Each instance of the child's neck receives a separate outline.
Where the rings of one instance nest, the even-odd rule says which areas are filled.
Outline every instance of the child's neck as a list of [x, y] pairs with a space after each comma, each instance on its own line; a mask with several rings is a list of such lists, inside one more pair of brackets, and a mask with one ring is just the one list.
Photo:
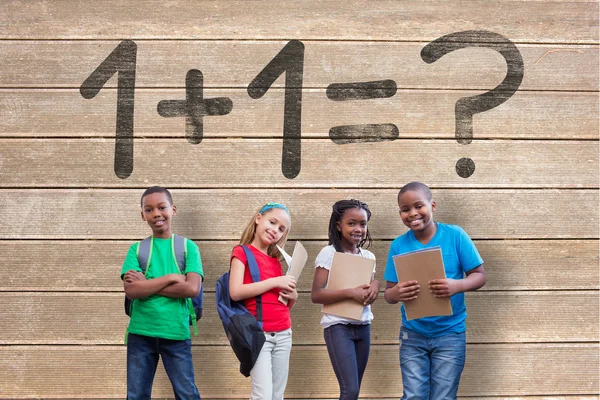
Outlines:
[[349, 243], [348, 244], [343, 242], [341, 243], [341, 247], [344, 253], [355, 254], [359, 254], [360, 250], [359, 247]]
[[268, 254], [268, 251], [269, 245], [264, 244], [261, 240], [256, 237], [255, 237], [251, 243], [250, 244], [257, 249], [265, 254]]
[[431, 224], [425, 229], [421, 231], [413, 232], [415, 236], [415, 237], [421, 244], [426, 245], [428, 244], [435, 235], [437, 231], [437, 223], [431, 220]]
[[170, 230], [169, 231], [157, 233], [155, 232], [153, 232], [153, 236], [154, 238], [165, 239], [170, 239], [172, 236], [172, 234]]

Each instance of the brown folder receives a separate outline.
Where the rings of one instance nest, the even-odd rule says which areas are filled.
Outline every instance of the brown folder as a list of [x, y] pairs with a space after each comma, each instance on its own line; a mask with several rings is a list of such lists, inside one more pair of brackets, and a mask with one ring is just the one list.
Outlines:
[[441, 248], [439, 246], [416, 251], [394, 256], [393, 258], [399, 282], [414, 280], [419, 282], [420, 287], [420, 291], [416, 299], [404, 303], [407, 320], [432, 316], [439, 316], [452, 315], [452, 309], [450, 298], [435, 298], [428, 288], [428, 281], [435, 279], [443, 279], [446, 277], [444, 267]]
[[[375, 265], [375, 260], [362, 257], [363, 256], [337, 252], [334, 255], [329, 274], [327, 288], [337, 290], [353, 288], [370, 283]], [[353, 300], [349, 299], [335, 303], [324, 305], [321, 312], [355, 320], [360, 320], [364, 306], [363, 304]]]

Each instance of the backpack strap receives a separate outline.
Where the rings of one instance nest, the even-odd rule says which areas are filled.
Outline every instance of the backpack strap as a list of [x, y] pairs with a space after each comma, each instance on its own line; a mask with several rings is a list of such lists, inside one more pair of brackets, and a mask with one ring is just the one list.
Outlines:
[[[255, 257], [251, 250], [247, 246], [243, 245], [240, 247], [242, 247], [246, 256], [248, 265], [253, 282], [260, 282], [260, 271]], [[263, 318], [262, 317], [262, 295], [258, 295], [255, 299], [256, 299], [257, 320], [262, 325]]]
[[[187, 241], [185, 237], [174, 234], [172, 236], [172, 251], [175, 261], [179, 268], [181, 273], [184, 274], [186, 267]], [[198, 331], [197, 327], [196, 314], [194, 308], [192, 298], [185, 299], [187, 300], [190, 317], [191, 324], [193, 327], [194, 335], [198, 337]]]
[[153, 241], [153, 236], [149, 236], [141, 241], [138, 246], [136, 254], [138, 259], [139, 265], [143, 273], [146, 275], [147, 271], [147, 267], [149, 264], [152, 255]]
[[173, 253], [175, 260], [176, 264], [178, 265], [181, 272], [184, 273], [186, 265], [186, 259], [185, 261], [187, 246], [187, 242], [186, 238], [175, 234], [173, 234], [172, 247], [173, 245]]

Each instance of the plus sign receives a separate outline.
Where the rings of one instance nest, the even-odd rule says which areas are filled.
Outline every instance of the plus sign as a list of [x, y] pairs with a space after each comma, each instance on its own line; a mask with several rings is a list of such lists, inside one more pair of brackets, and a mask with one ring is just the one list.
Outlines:
[[203, 99], [203, 76], [200, 70], [190, 69], [186, 76], [186, 100], [163, 100], [158, 103], [157, 110], [162, 117], [186, 117], [186, 136], [189, 142], [193, 144], [198, 144], [202, 141], [203, 135], [203, 120], [204, 116], [226, 115], [232, 111], [233, 104], [230, 98], [222, 97]]

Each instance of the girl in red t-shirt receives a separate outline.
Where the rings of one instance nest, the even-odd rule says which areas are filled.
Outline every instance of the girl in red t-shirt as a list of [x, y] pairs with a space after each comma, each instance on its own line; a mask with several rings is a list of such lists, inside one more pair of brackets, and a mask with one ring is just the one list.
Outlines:
[[[252, 386], [251, 399], [270, 400], [282, 400], [287, 382], [292, 339], [290, 309], [297, 299], [296, 283], [294, 278], [283, 274], [276, 245], [283, 246], [287, 238], [291, 224], [289, 211], [283, 204], [270, 202], [257, 211], [247, 225], [240, 240], [240, 245], [247, 245], [255, 256], [260, 272], [260, 282], [253, 283], [243, 249], [239, 245], [233, 249], [230, 264], [230, 296], [233, 301], [243, 301], [246, 308], [256, 317], [256, 296], [262, 295], [263, 325], [266, 341], [250, 374]], [[287, 305], [278, 300], [280, 295], [287, 300]]]

